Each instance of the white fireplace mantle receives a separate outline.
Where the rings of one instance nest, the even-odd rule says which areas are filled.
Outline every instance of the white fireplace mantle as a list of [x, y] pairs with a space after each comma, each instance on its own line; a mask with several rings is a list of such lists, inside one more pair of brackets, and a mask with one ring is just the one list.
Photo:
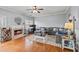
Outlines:
[[[24, 32], [23, 28], [25, 27], [18, 25], [20, 26], [13, 26], [11, 27], [12, 29], [11, 33], [12, 31], [12, 40], [17, 39], [24, 36]], [[20, 30], [18, 29], [22, 29], [22, 34], [14, 35], [14, 31], [16, 30]]]

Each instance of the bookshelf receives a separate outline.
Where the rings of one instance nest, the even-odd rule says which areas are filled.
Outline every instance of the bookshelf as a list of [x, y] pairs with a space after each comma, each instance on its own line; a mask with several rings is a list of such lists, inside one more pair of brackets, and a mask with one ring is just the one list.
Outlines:
[[72, 50], [75, 52], [75, 47], [74, 40], [72, 39], [62, 39], [62, 51], [64, 48]]

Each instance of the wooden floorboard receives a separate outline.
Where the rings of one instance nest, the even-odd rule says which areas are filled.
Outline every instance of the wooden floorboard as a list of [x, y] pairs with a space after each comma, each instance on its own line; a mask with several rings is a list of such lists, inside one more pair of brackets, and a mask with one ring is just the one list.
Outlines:
[[[58, 47], [52, 45], [40, 43], [38, 42], [32, 41], [28, 39], [30, 36], [31, 35], [27, 36], [26, 38], [24, 37], [17, 39], [5, 42], [1, 43], [0, 46], [0, 52], [62, 52], [62, 49]], [[70, 50], [64, 49], [63, 52], [72, 52]]]

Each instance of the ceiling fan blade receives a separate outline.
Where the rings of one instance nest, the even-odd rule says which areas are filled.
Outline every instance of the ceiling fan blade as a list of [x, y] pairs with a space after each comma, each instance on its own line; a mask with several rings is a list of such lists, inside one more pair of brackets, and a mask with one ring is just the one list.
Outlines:
[[39, 13], [40, 13], [40, 11], [36, 11]]
[[41, 9], [37, 9], [40, 10], [45, 10], [43, 8], [39, 8]]

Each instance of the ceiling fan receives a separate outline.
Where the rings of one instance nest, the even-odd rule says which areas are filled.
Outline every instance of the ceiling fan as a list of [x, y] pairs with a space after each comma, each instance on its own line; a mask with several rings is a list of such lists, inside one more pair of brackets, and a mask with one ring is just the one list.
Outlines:
[[26, 9], [28, 10], [32, 10], [31, 13], [40, 13], [40, 10], [45, 10], [42, 8], [38, 8], [37, 6], [33, 6], [32, 9]]

